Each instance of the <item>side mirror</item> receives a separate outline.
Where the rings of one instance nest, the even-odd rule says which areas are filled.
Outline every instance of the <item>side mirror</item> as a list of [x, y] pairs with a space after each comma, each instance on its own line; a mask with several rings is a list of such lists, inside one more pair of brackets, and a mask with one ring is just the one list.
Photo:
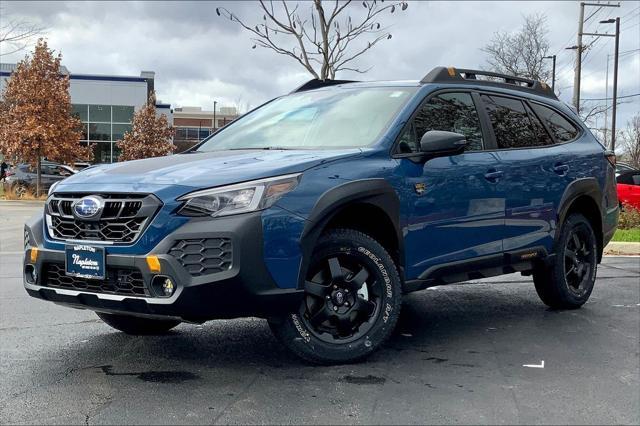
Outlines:
[[422, 137], [420, 143], [421, 152], [431, 158], [436, 157], [456, 155], [462, 153], [465, 149], [468, 143], [464, 135], [457, 133], [445, 131], [432, 130], [425, 133]]

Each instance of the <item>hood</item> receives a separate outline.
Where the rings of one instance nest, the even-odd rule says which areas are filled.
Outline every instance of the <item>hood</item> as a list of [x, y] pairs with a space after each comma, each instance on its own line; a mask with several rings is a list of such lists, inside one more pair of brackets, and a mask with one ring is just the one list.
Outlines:
[[75, 191], [80, 186], [95, 186], [116, 185], [120, 187], [130, 185], [137, 187], [163, 187], [175, 185], [198, 189], [206, 188], [280, 175], [301, 172], [320, 164], [360, 154], [360, 149], [342, 149], [340, 150], [236, 150], [181, 154], [105, 165], [89, 168], [70, 177], [61, 182], [60, 189], [69, 189], [73, 186]]

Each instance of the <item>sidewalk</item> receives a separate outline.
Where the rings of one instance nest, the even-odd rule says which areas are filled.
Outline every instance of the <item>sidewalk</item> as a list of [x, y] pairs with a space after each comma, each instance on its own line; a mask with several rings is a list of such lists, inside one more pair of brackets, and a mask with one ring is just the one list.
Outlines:
[[640, 242], [611, 242], [604, 248], [604, 255], [640, 255]]

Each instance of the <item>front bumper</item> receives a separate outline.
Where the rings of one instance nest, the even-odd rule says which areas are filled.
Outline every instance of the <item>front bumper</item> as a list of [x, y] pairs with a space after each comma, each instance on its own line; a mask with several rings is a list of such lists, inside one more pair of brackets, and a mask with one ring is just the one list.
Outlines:
[[[52, 263], [65, 265], [65, 251], [46, 249], [43, 244], [42, 218], [36, 218], [25, 225], [28, 241], [23, 268], [24, 284], [28, 293], [34, 297], [77, 308], [113, 313], [119, 313], [149, 317], [173, 318], [191, 322], [201, 322], [214, 319], [254, 316], [267, 318], [280, 315], [298, 307], [302, 299], [302, 290], [278, 288], [266, 267], [263, 258], [262, 224], [260, 212], [222, 218], [194, 218], [163, 239], [150, 253], [143, 255], [110, 254], [107, 245], [106, 268], [125, 268], [139, 271], [148, 289], [148, 296], [115, 294], [49, 286], [45, 272], [45, 266]], [[179, 260], [169, 253], [177, 242], [187, 240], [224, 238], [231, 241], [231, 266], [212, 273], [196, 274], [187, 270]], [[150, 283], [157, 275], [171, 278], [176, 285], [174, 294], [167, 298], [155, 295]], [[155, 274], [148, 269], [146, 255], [156, 255], [160, 261], [161, 273]], [[29, 246], [38, 247], [37, 262], [31, 263]], [[31, 267], [36, 271], [36, 282], [27, 271]]]

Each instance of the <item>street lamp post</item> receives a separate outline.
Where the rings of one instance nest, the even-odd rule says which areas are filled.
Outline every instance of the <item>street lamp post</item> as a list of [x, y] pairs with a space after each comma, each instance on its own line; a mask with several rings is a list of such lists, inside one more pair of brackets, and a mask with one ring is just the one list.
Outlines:
[[612, 127], [611, 146], [611, 150], [615, 152], [616, 130], [617, 100], [618, 65], [620, 29], [620, 19], [619, 17], [601, 21], [599, 23], [606, 24], [615, 23], [615, 34], [584, 33], [583, 35], [610, 37], [615, 37], [614, 67], [613, 85], [612, 108]]
[[213, 130], [214, 134], [217, 128], [216, 113], [217, 101], [214, 101], [213, 120]]
[[542, 58], [545, 59], [552, 59], [552, 91], [556, 92], [555, 91], [555, 87], [556, 71], [556, 55], [552, 55], [550, 56], [546, 56]]

